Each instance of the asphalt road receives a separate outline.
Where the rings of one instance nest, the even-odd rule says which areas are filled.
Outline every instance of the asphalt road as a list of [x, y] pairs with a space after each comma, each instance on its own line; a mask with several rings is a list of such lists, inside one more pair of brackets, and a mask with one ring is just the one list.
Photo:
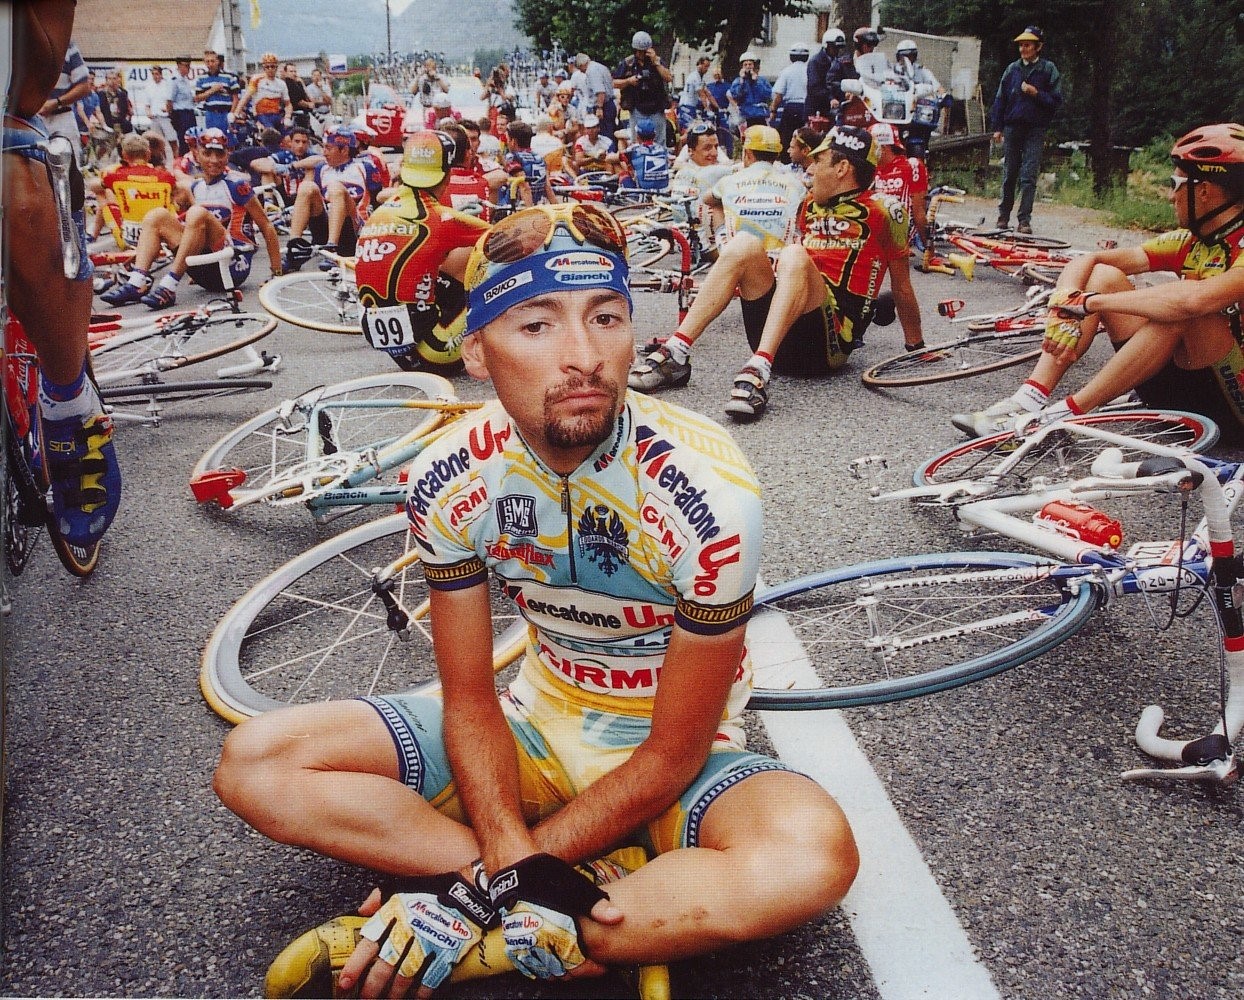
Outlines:
[[[756, 743], [805, 752], [830, 732], [846, 740], [809, 762], [851, 804], [874, 772], [883, 809], [847, 804], [860, 835], [866, 873], [842, 908], [791, 934], [678, 964], [672, 970], [676, 995], [701, 997], [1142, 997], [1238, 999], [1244, 992], [1239, 900], [1244, 893], [1244, 819], [1239, 789], [1120, 782], [1119, 772], [1144, 762], [1130, 735], [1140, 708], [1154, 700], [1167, 706], [1175, 729], [1199, 733], [1212, 724], [1216, 680], [1205, 620], [1155, 633], [1147, 609], [1131, 601], [1097, 617], [1079, 636], [1029, 665], [966, 689], [887, 707], [800, 716], [804, 739], [755, 719]], [[264, 841], [219, 805], [208, 784], [227, 727], [202, 702], [196, 683], [200, 652], [216, 620], [249, 585], [299, 551], [347, 525], [317, 526], [298, 508], [230, 521], [205, 515], [187, 495], [186, 474], [208, 444], [252, 412], [312, 385], [385, 369], [389, 362], [357, 340], [281, 327], [267, 344], [285, 359], [272, 392], [181, 409], [159, 428], [124, 426], [116, 438], [126, 474], [124, 505], [94, 578], [80, 583], [64, 575], [45, 545], [22, 578], [6, 580], [14, 608], [3, 624], [9, 690], [3, 861], [4, 947], [0, 989], [6, 995], [257, 996], [268, 961], [297, 933], [355, 904], [371, 881], [363, 871]], [[769, 415], [735, 433], [765, 484], [765, 577], [769, 581], [888, 555], [965, 547], [947, 517], [906, 507], [875, 507], [845, 467], [859, 453], [890, 456], [889, 485], [900, 485], [917, 462], [957, 440], [946, 413], [984, 405], [1016, 384], [1010, 371], [945, 386], [875, 393], [860, 385], [859, 369], [900, 349], [895, 326], [873, 331], [847, 370], [830, 380], [776, 380]], [[732, 307], [697, 348], [691, 384], [672, 398], [720, 419], [733, 374], [746, 357], [737, 307]], [[916, 275], [929, 341], [948, 330], [932, 306], [939, 298], [964, 297], [972, 309], [1011, 304], [1021, 292], [1006, 279]], [[623, 979], [545, 989], [511, 978], [444, 990], [447, 996], [630, 996]], [[636, 301], [640, 338], [672, 329], [673, 299], [650, 294]], [[1099, 227], [1067, 229], [1081, 247], [1109, 233]], [[1049, 207], [1036, 218], [1055, 230], [1070, 216]], [[947, 944], [947, 922], [964, 940], [960, 954]], [[920, 886], [931, 887], [944, 911], [924, 904]], [[886, 875], [899, 878], [893, 898], [880, 895]], [[486, 390], [462, 378], [459, 393], [478, 396]]]

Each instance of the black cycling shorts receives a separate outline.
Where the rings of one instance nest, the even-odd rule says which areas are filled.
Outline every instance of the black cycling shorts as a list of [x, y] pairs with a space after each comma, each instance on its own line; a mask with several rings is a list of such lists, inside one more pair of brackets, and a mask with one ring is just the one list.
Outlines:
[[[353, 218], [347, 218], [343, 225], [336, 252], [341, 256], [354, 256], [356, 251], [357, 229]], [[309, 221], [308, 228], [313, 243], [323, 247], [328, 241], [329, 226], [327, 209], [321, 215], [312, 217]]]

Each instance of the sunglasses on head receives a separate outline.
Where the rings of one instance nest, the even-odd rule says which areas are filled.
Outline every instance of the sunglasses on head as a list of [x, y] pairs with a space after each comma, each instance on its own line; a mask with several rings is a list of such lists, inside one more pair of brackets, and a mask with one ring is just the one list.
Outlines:
[[700, 121], [692, 124], [686, 132], [690, 135], [694, 135], [698, 136], [712, 134], [716, 134], [716, 127], [715, 123], [704, 121]]
[[497, 264], [515, 263], [548, 247], [558, 226], [564, 227], [573, 238], [584, 244], [590, 244], [609, 253], [626, 258], [626, 235], [617, 220], [605, 210], [587, 204], [553, 206], [541, 205], [505, 218], [494, 225], [483, 243], [482, 251], [486, 259]]

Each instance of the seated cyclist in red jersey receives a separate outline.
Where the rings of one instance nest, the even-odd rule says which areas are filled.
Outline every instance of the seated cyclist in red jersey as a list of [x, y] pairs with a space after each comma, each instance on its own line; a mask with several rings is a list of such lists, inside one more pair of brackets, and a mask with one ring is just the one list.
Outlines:
[[922, 161], [915, 157], [906, 157], [897, 128], [887, 123], [877, 123], [869, 129], [877, 145], [879, 156], [874, 188], [879, 194], [886, 195], [901, 202], [906, 210], [910, 221], [909, 246], [927, 229], [927, 217], [925, 199], [928, 190], [927, 172]]
[[[155, 209], [147, 215], [141, 227], [135, 262], [129, 281], [105, 293], [101, 298], [110, 305], [122, 305], [138, 301], [155, 310], [174, 305], [178, 284], [187, 273], [194, 282], [211, 291], [223, 290], [222, 276], [216, 263], [187, 268], [187, 257], [220, 250], [230, 242], [241, 251], [229, 266], [234, 287], [240, 286], [249, 274], [255, 248], [255, 229], [262, 233], [274, 275], [281, 273], [279, 240], [276, 233], [245, 176], [227, 171], [227, 137], [218, 129], [206, 129], [199, 135], [197, 157], [203, 175], [190, 188], [194, 203], [181, 221], [170, 209]], [[176, 252], [172, 266], [153, 288], [149, 271], [163, 244]]]
[[109, 170], [99, 179], [88, 182], [88, 190], [93, 190], [102, 202], [104, 210], [96, 213], [91, 239], [99, 237], [106, 215], [121, 249], [136, 246], [143, 220], [152, 209], [172, 207], [178, 186], [176, 179], [168, 170], [149, 164], [149, 145], [144, 137], [134, 132], [122, 137], [120, 144], [121, 164]]
[[911, 284], [907, 250], [907, 215], [902, 205], [872, 192], [877, 154], [873, 139], [867, 130], [844, 126], [833, 128], [811, 156], [812, 191], [800, 206], [796, 222], [801, 241], [784, 247], [774, 269], [761, 239], [743, 231], [729, 240], [707, 276], [679, 330], [637, 363], [629, 380], [631, 387], [645, 391], [686, 385], [690, 377], [690, 349], [712, 320], [723, 312], [738, 289], [748, 341], [755, 354], [736, 377], [726, 411], [735, 420], [759, 418], [767, 407], [770, 375], [823, 376], [839, 369], [859, 346], [870, 322], [888, 322], [877, 302], [885, 275], [890, 274], [893, 302], [907, 341], [922, 342], [919, 306]]
[[[367, 214], [368, 198], [366, 171], [356, 159], [357, 136], [349, 126], [336, 126], [325, 131], [323, 142], [324, 162], [318, 165], [309, 181], [299, 186], [292, 213], [290, 235], [283, 263], [285, 271], [297, 271], [314, 256], [316, 246], [343, 256], [354, 256], [357, 234]], [[306, 240], [303, 235], [309, 228], [311, 240]]]
[[[1196, 411], [1215, 420], [1232, 443], [1244, 440], [1244, 335], [1240, 312], [1244, 302], [1244, 126], [1230, 122], [1196, 128], [1173, 145], [1170, 199], [1180, 228], [1131, 248], [1092, 251], [1072, 259], [1063, 271], [1051, 300], [1042, 354], [1030, 378], [1012, 395], [979, 412], [954, 415], [952, 424], [974, 437], [1089, 411], [1134, 388], [1148, 406]], [[1065, 372], [1084, 353], [1097, 330], [1103, 327], [1117, 352], [1082, 389], [1050, 405], [1050, 395]], [[1134, 289], [1128, 276], [1162, 271], [1174, 272], [1182, 280]]]
[[465, 134], [455, 125], [444, 130], [416, 132], [408, 136], [395, 194], [371, 215], [359, 234], [355, 270], [364, 336], [374, 348], [387, 352], [402, 369], [459, 367], [466, 303], [462, 280], [470, 249], [489, 225], [477, 218], [457, 211], [447, 204], [451, 167], [463, 157]]
[[380, 151], [371, 145], [377, 134], [369, 127], [356, 125], [354, 128], [358, 143], [358, 151], [355, 160], [363, 169], [368, 197], [368, 212], [378, 206], [386, 197], [385, 193], [392, 183], [389, 165]]

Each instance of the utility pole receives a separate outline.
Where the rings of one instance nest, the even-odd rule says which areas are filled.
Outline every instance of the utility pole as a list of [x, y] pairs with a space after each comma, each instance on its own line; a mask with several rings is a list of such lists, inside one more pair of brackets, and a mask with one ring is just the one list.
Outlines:
[[235, 73], [244, 74], [246, 70], [245, 57], [245, 42], [242, 32], [240, 6], [240, 0], [222, 0], [222, 18], [225, 35], [225, 46], [226, 68]]
[[390, 0], [386, 0], [385, 4], [386, 12], [386, 44], [387, 60], [386, 67], [391, 69], [393, 60], [393, 53], [391, 33], [391, 23]]

